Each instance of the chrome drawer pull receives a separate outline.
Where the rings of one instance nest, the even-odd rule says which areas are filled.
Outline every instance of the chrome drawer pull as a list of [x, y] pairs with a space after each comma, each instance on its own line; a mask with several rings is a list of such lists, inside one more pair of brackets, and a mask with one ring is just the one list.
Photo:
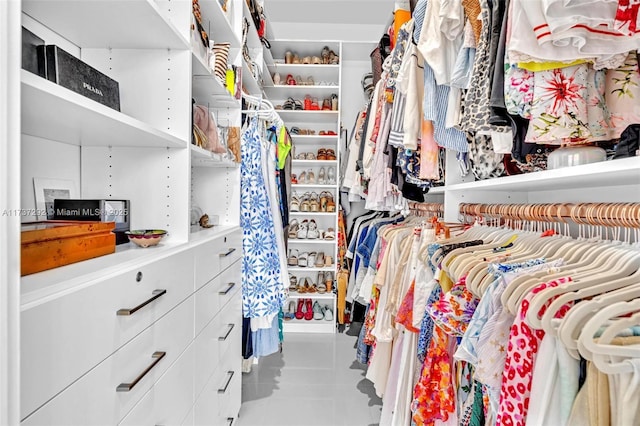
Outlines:
[[230, 417], [227, 418], [228, 426], [232, 426], [234, 422], [235, 419]]
[[218, 393], [221, 394], [226, 393], [226, 391], [234, 375], [234, 371], [228, 371], [227, 373], [229, 377], [225, 385], [222, 389], [218, 389]]
[[218, 338], [219, 341], [226, 341], [226, 340], [229, 336], [235, 326], [235, 324], [231, 324], [232, 323], [228, 324], [228, 328], [229, 327], [227, 332], [225, 335]]
[[227, 295], [236, 284], [235, 282], [231, 282], [226, 285], [228, 285], [227, 289], [219, 292], [219, 295]]
[[156, 366], [156, 365], [166, 354], [166, 352], [161, 351], [157, 351], [152, 354], [152, 358], [155, 359], [139, 376], [135, 378], [133, 382], [129, 383], [122, 383], [117, 387], [116, 392], [127, 392], [133, 389], [136, 384], [152, 369]]
[[117, 311], [117, 316], [126, 316], [131, 315], [145, 306], [157, 299], [161, 296], [167, 293], [167, 290], [161, 289], [152, 291], [152, 297], [145, 301], [139, 305], [133, 308], [124, 308]]
[[237, 248], [233, 248], [229, 249], [229, 251], [225, 253], [222, 253], [218, 256], [222, 257], [226, 257], [230, 255], [237, 250], [235, 249]]

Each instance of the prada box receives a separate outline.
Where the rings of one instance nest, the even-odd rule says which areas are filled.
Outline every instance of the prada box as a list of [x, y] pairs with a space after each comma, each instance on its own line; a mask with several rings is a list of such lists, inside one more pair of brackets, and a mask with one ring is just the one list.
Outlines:
[[43, 40], [22, 26], [22, 68], [46, 79], [44, 53], [41, 47], [45, 44]]
[[116, 245], [128, 243], [129, 239], [125, 232], [130, 230], [130, 207], [129, 200], [84, 199], [54, 199], [54, 220], [90, 221], [111, 222], [115, 223], [114, 231]]
[[46, 73], [47, 79], [51, 81], [116, 110], [120, 112], [119, 83], [58, 47], [54, 45], [47, 45], [44, 47], [46, 63]]

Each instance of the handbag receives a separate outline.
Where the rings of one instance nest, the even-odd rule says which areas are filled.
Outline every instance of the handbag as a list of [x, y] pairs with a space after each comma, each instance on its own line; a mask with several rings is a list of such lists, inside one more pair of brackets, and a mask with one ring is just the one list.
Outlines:
[[194, 139], [197, 145], [214, 153], [223, 154], [227, 152], [226, 148], [221, 143], [217, 127], [212, 115], [207, 108], [201, 105], [194, 105], [193, 115]]

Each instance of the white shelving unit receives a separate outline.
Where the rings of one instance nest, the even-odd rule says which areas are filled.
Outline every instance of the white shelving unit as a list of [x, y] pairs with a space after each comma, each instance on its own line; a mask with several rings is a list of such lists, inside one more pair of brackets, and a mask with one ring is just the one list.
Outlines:
[[[463, 179], [455, 173], [447, 173], [446, 186], [432, 189], [429, 193], [435, 197], [444, 196], [446, 221], [459, 221], [459, 203], [532, 203], [579, 202], [640, 202], [640, 157], [633, 157], [590, 164], [477, 181], [472, 181], [470, 177]], [[447, 152], [447, 170], [456, 170], [455, 153]]]
[[[15, 315], [2, 317], [14, 333], [2, 343], [16, 348], [0, 351], [0, 371], [12, 370], [11, 377], [0, 376], [13, 396], [0, 399], [0, 424], [26, 424], [157, 423], [188, 424], [189, 413], [201, 424], [220, 424], [238, 415], [240, 400], [240, 285], [220, 296], [226, 285], [240, 281], [239, 168], [229, 155], [215, 154], [192, 145], [192, 99], [208, 107], [220, 126], [240, 126], [241, 104], [213, 74], [200, 46], [192, 45], [192, 2], [92, 0], [20, 0], [10, 2], [11, 37], [3, 43], [0, 79], [3, 87], [14, 87], [10, 93], [3, 92], [2, 124], [14, 132], [5, 134], [13, 149], [0, 159], [3, 178], [2, 203], [18, 211], [34, 211], [33, 178], [68, 179], [77, 185], [79, 199], [130, 199], [130, 229], [165, 229], [169, 233], [157, 247], [142, 249], [130, 243], [117, 246], [115, 253], [20, 277], [20, 223], [36, 220], [29, 214], [0, 223], [10, 256], [5, 256], [3, 245], [0, 286], [3, 312], [8, 307]], [[20, 68], [20, 23], [48, 44], [54, 44], [115, 80], [119, 83], [120, 110], [113, 109]], [[213, 42], [231, 42], [228, 63], [242, 69], [241, 44], [243, 0], [230, 0], [225, 12], [217, 0], [199, 0], [205, 30]], [[103, 385], [114, 380], [133, 378], [148, 365], [157, 342], [153, 336], [161, 336], [172, 349], [136, 390], [125, 395]], [[111, 297], [124, 307], [143, 302], [152, 291], [136, 294], [145, 285], [169, 288], [165, 295], [123, 322], [112, 307], [105, 309]], [[194, 347], [219, 342], [219, 319], [236, 326], [226, 343], [220, 343], [220, 355], [202, 362]], [[190, 226], [191, 206], [197, 206], [220, 223], [210, 230]], [[68, 341], [81, 340], [84, 334], [88, 347], [65, 347]], [[223, 398], [217, 395], [218, 382], [230, 385]], [[211, 378], [211, 392], [193, 386]], [[106, 324], [118, 328], [114, 335], [98, 331]], [[206, 320], [213, 336], [199, 337]], [[142, 345], [150, 339], [141, 356], [130, 348]], [[107, 389], [107, 398], [95, 398], [94, 393]], [[158, 330], [180, 330], [181, 338]], [[47, 374], [34, 373], [28, 365], [47, 370]], [[83, 295], [92, 295], [79, 304], [71, 303]], [[119, 333], [127, 336], [120, 343], [113, 336]], [[81, 404], [86, 410], [73, 410], [72, 404]], [[67, 313], [78, 320], [64, 323]], [[0, 25], [7, 23], [2, 7]], [[230, 370], [237, 372], [233, 379], [225, 374]], [[158, 402], [169, 396], [170, 405]], [[43, 354], [46, 362], [34, 362]], [[135, 334], [131, 324], [141, 328]], [[100, 344], [90, 343], [97, 336]]]
[[[337, 177], [339, 160], [338, 137], [341, 125], [340, 106], [337, 110], [277, 110], [289, 129], [296, 127], [302, 130], [314, 130], [316, 135], [306, 135], [292, 134], [293, 148], [292, 173], [298, 176], [304, 171], [314, 173], [316, 183], [306, 183], [292, 184], [292, 195], [301, 198], [305, 196], [319, 195], [324, 191], [331, 193], [336, 204], [336, 212], [290, 212], [290, 221], [315, 220], [319, 229], [326, 230], [331, 227], [336, 233], [338, 222], [337, 209], [339, 205], [339, 193], [337, 184], [317, 184], [320, 169], [324, 168], [327, 179], [329, 166], [333, 168]], [[306, 96], [316, 99], [321, 109], [324, 99], [330, 99], [333, 94], [337, 95], [340, 105], [341, 91], [341, 65], [325, 64], [285, 64], [285, 53], [289, 51], [297, 53], [301, 60], [305, 57], [321, 56], [322, 47], [329, 46], [337, 55], [342, 56], [341, 43], [336, 41], [319, 42], [315, 41], [283, 40], [271, 40], [271, 50], [265, 50], [265, 59], [268, 70], [269, 78], [265, 75], [264, 91], [274, 105], [283, 105], [288, 98], [300, 101], [303, 105]], [[319, 271], [331, 271], [335, 281], [337, 250], [337, 240], [303, 239], [289, 238], [289, 249], [297, 249], [301, 253], [321, 252], [332, 257], [334, 264], [330, 267], [289, 267], [289, 273], [296, 276], [299, 280], [305, 277], [315, 283]], [[294, 320], [284, 322], [284, 332], [309, 332], [328, 333], [335, 332], [335, 321]], [[336, 307], [335, 293], [301, 293], [291, 292], [290, 301], [296, 302], [300, 299], [310, 299], [330, 305], [335, 317]], [[312, 153], [317, 156], [319, 148], [332, 148], [336, 155], [336, 160], [298, 160], [294, 158], [301, 153]], [[310, 76], [315, 84], [286, 85], [288, 75], [295, 79], [299, 78], [305, 84]], [[280, 76], [281, 84], [273, 85], [273, 77], [277, 72]], [[323, 133], [331, 131], [334, 135], [320, 135], [321, 130]]]

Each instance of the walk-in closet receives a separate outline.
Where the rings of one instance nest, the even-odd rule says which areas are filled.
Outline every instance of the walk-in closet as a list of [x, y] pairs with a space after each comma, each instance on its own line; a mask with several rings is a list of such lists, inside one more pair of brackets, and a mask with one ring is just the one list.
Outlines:
[[0, 426], [70, 426], [637, 426], [640, 420], [640, 4], [629, 0], [456, 0], [9, 0], [0, 2]]

